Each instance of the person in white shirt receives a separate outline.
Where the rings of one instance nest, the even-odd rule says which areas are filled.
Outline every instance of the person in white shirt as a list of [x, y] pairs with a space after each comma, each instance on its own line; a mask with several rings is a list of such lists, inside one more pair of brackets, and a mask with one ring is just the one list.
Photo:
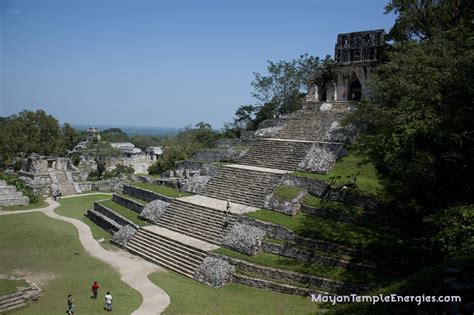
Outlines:
[[105, 300], [106, 308], [105, 306], [106, 311], [112, 311], [112, 294], [111, 296], [110, 292], [107, 292], [106, 296], [105, 294]]

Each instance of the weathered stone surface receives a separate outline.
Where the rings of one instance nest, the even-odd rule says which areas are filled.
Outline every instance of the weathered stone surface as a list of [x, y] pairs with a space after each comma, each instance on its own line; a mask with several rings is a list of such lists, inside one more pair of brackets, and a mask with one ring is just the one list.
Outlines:
[[276, 195], [272, 194], [266, 197], [265, 204], [265, 209], [269, 209], [289, 215], [294, 215], [300, 212], [302, 200], [307, 193], [306, 191], [301, 191], [296, 197], [291, 200], [283, 200], [279, 198]]
[[277, 138], [278, 136], [279, 131], [282, 130], [283, 127], [279, 126], [275, 127], [270, 127], [258, 129], [259, 130], [255, 131], [255, 137], [260, 138], [264, 137], [265, 138]]
[[260, 228], [244, 224], [234, 224], [224, 237], [223, 241], [223, 245], [237, 251], [251, 256], [258, 255], [261, 251], [262, 246], [262, 242], [266, 235], [266, 232]]
[[203, 261], [196, 271], [195, 276], [196, 280], [202, 282], [211, 286], [215, 288], [220, 288], [226, 283], [230, 281], [235, 271], [235, 267], [225, 260], [218, 257], [208, 256]]
[[236, 160], [245, 155], [245, 152], [239, 151], [232, 148], [214, 149], [204, 149], [196, 151], [192, 156], [192, 159], [197, 161], [210, 163], [211, 162], [232, 162]]
[[93, 209], [89, 209], [84, 215], [97, 225], [105, 230], [110, 233], [113, 234], [120, 230], [122, 226], [113, 220], [101, 213]]
[[344, 148], [342, 144], [334, 143], [315, 143], [307, 154], [303, 161], [298, 164], [298, 170], [305, 171], [314, 172], [324, 174], [328, 172], [337, 159], [347, 154], [347, 152]]
[[112, 236], [112, 241], [125, 247], [130, 239], [136, 234], [137, 230], [136, 228], [131, 226], [132, 225], [125, 225], [118, 231]]
[[111, 192], [109, 191], [116, 192], [120, 192], [122, 191], [125, 180], [118, 178], [113, 178], [111, 179], [103, 180], [95, 182], [92, 182], [91, 185], [92, 190], [102, 192]]
[[179, 186], [181, 191], [183, 191], [193, 193], [197, 193], [198, 190], [202, 188], [206, 185], [210, 178], [210, 176], [201, 176], [197, 175], [190, 178], [188, 178], [180, 182]]
[[118, 225], [123, 226], [130, 225], [138, 229], [138, 226], [134, 223], [128, 219], [105, 206], [101, 204], [98, 202], [94, 202], [94, 210], [104, 215], [112, 220], [118, 224]]
[[399, 274], [393, 271], [355, 262], [332, 258], [333, 257], [323, 256], [316, 252], [307, 251], [294, 247], [290, 242], [288, 246], [266, 242], [263, 242], [263, 251], [269, 253], [294, 259], [309, 263], [315, 263], [326, 266], [343, 268], [348, 270], [384, 276], [390, 276], [397, 275]]
[[117, 194], [113, 194], [112, 199], [115, 202], [135, 212], [140, 213], [141, 213], [144, 207], [144, 205], [139, 203], [136, 201]]
[[169, 205], [169, 203], [161, 200], [154, 200], [147, 204], [143, 209], [139, 216], [140, 217], [149, 221], [157, 223], [159, 218], [163, 214], [165, 210]]
[[161, 200], [166, 202], [170, 202], [174, 199], [148, 190], [133, 186], [129, 185], [124, 185], [123, 188], [123, 193], [132, 197], [150, 202], [156, 200]]
[[305, 296], [309, 296], [312, 294], [317, 292], [326, 295], [328, 294], [325, 292], [318, 292], [317, 290], [311, 289], [302, 288], [274, 282], [262, 279], [253, 278], [239, 274], [235, 274], [232, 279], [232, 282], [244, 285], [251, 287], [270, 290], [278, 292], [287, 294]]
[[358, 131], [353, 125], [342, 127], [338, 121], [333, 121], [329, 129], [325, 133], [323, 141], [331, 142], [346, 143], [352, 143], [355, 139], [357, 137]]

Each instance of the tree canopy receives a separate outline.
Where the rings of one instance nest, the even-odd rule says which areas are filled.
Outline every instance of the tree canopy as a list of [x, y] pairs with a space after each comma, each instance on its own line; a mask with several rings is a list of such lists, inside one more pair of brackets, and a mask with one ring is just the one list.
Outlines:
[[474, 95], [474, 71], [473, 2], [460, 0], [420, 1], [393, 0], [387, 7], [387, 11], [399, 13], [397, 20], [391, 31], [394, 44], [388, 51], [388, 62], [380, 67], [372, 83], [373, 99], [360, 105], [351, 120], [368, 125], [368, 133], [361, 141], [382, 174], [386, 176], [389, 191], [404, 207], [414, 210], [421, 216], [434, 212], [438, 209], [464, 203], [472, 203], [474, 195], [473, 171], [474, 147], [474, 110], [472, 102]]

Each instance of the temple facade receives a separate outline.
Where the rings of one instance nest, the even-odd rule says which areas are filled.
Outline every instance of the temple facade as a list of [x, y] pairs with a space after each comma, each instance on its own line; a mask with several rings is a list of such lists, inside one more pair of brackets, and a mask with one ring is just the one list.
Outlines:
[[384, 38], [384, 30], [373, 30], [367, 31], [338, 34], [337, 42], [335, 46], [334, 63], [330, 68], [318, 71], [309, 83], [308, 96], [307, 101], [325, 101], [329, 102], [340, 101], [359, 101], [367, 98], [370, 94], [370, 90], [367, 83], [375, 72], [377, 66], [380, 62], [380, 58], [381, 50], [385, 43]]

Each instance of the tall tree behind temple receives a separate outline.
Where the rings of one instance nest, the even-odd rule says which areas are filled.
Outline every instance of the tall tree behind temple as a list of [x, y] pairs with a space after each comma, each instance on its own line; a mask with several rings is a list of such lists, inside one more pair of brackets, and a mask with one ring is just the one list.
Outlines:
[[16, 115], [0, 119], [0, 131], [2, 136], [0, 138], [0, 167], [10, 166], [18, 154], [29, 154], [34, 152], [43, 155], [65, 155], [65, 151], [72, 148], [78, 142], [76, 131], [69, 124], [65, 124], [61, 130], [57, 119], [42, 110], [37, 110], [36, 112], [30, 111], [23, 111]]
[[474, 71], [473, 2], [460, 0], [424, 1], [393, 0], [387, 7], [388, 12], [394, 11], [400, 15], [390, 33], [395, 42], [389, 53], [389, 62], [379, 68], [378, 75], [373, 84], [374, 95], [370, 102], [361, 104], [353, 117], [355, 121], [369, 124], [369, 131], [363, 142], [370, 155], [380, 170], [387, 178], [389, 192], [407, 208], [418, 209], [420, 217], [433, 212], [437, 209], [463, 203], [473, 202], [474, 192], [473, 171], [474, 153]]

